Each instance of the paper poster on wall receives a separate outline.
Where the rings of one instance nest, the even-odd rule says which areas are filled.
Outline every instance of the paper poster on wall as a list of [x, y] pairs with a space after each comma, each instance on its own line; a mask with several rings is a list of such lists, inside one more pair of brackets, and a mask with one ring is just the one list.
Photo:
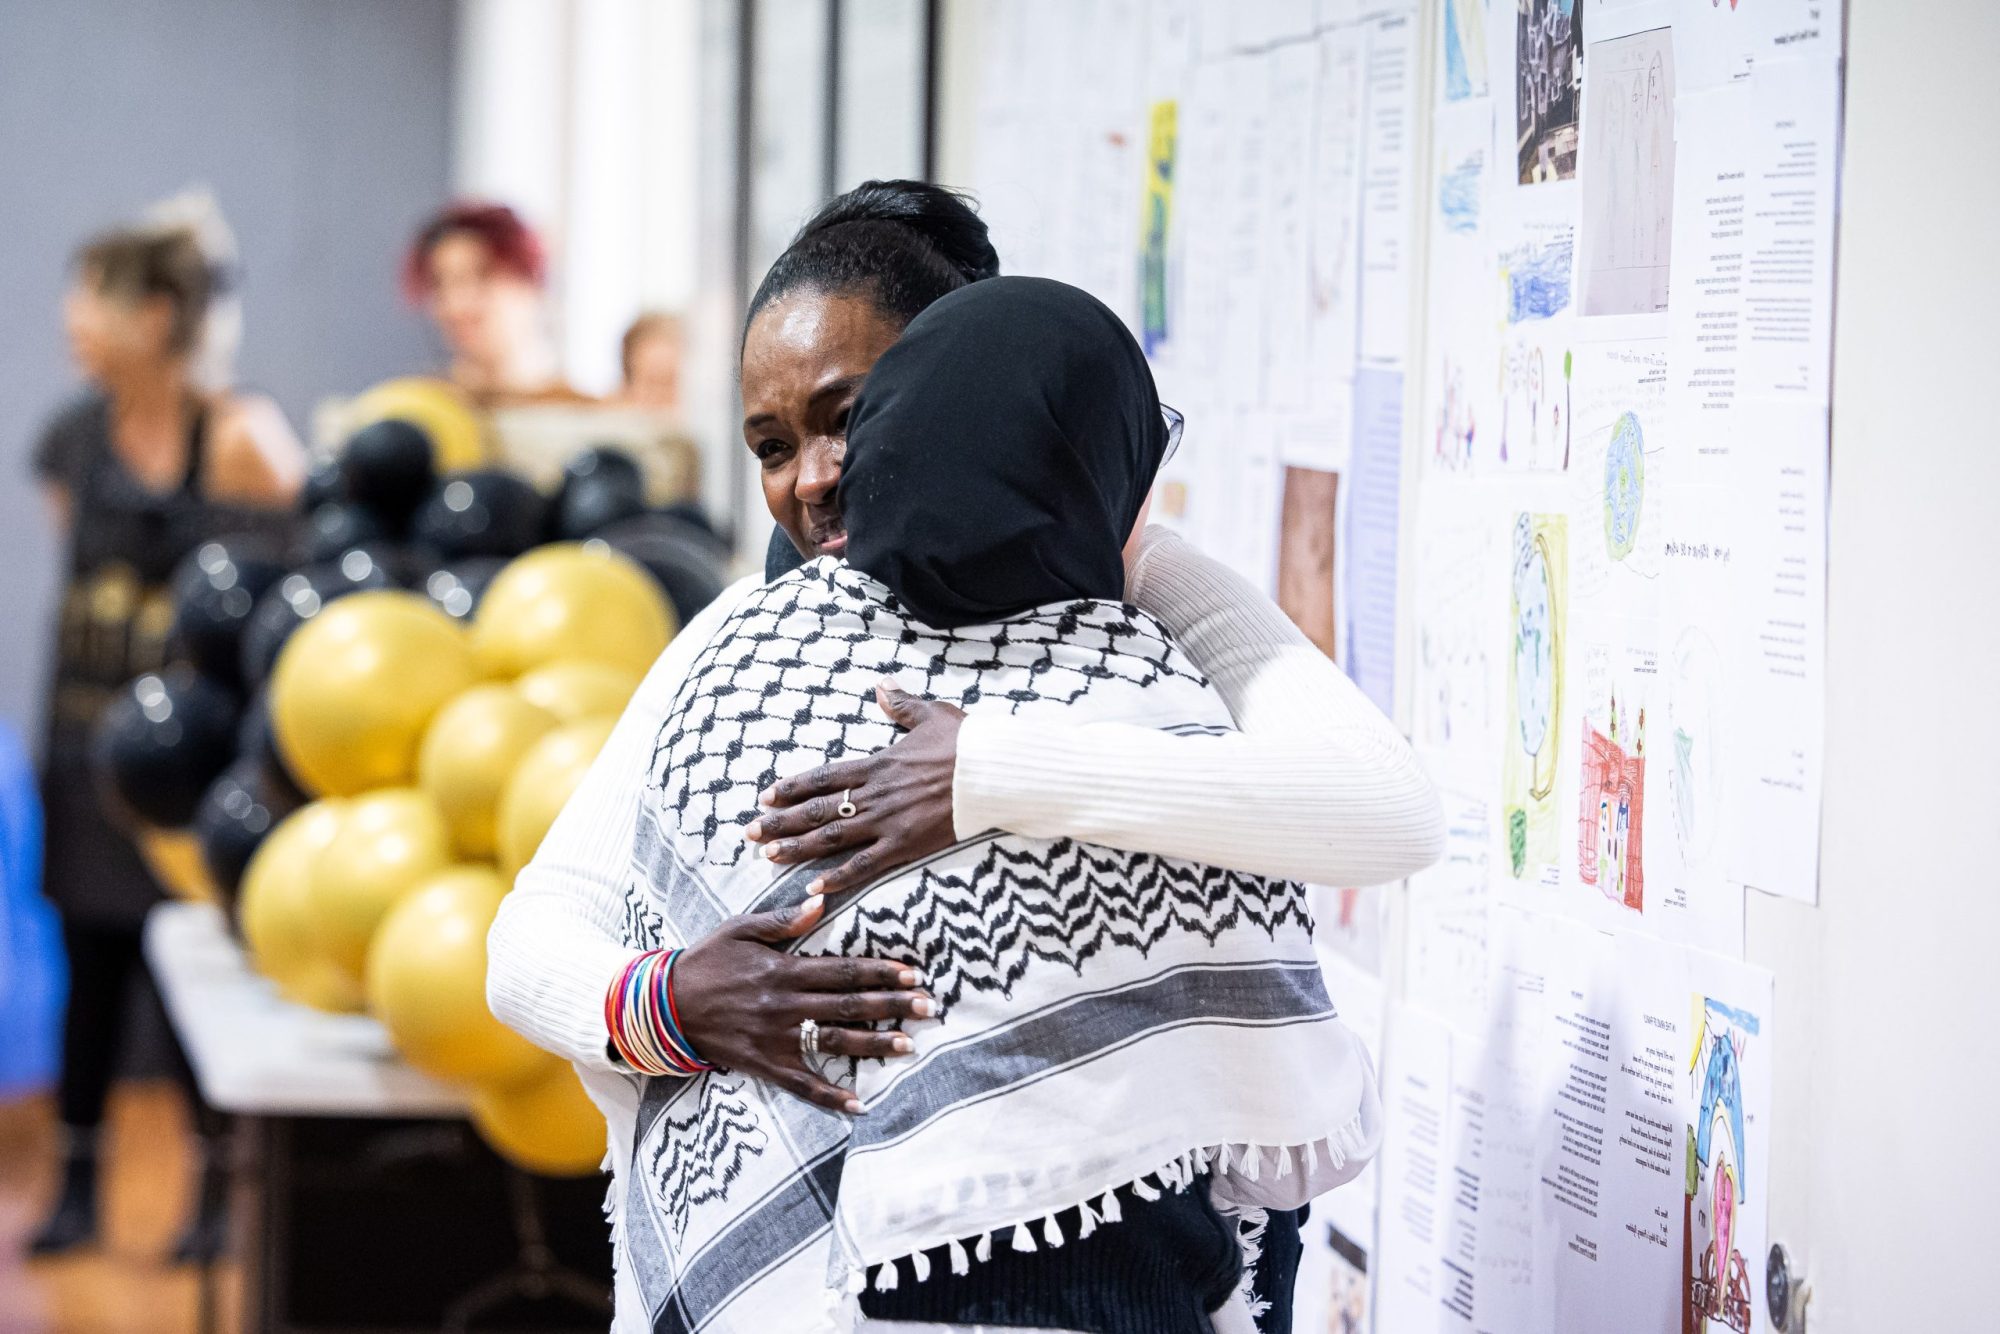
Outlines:
[[1697, 1334], [1747, 1334], [1770, 1327], [1763, 1297], [1768, 1239], [1771, 1079], [1774, 1048], [1772, 974], [1708, 956], [1690, 956], [1689, 1021], [1693, 1037], [1677, 1075], [1684, 1083], [1685, 1128], [1683, 1189], [1682, 1329]]
[[1588, 316], [1660, 314], [1668, 309], [1675, 160], [1673, 50], [1670, 30], [1661, 28], [1593, 42], [1585, 64], [1582, 147], [1581, 314]]
[[1154, 103], [1149, 112], [1146, 186], [1142, 208], [1140, 264], [1140, 307], [1142, 344], [1148, 357], [1158, 355], [1170, 334], [1168, 268], [1173, 211], [1173, 191], [1175, 175], [1177, 105], [1172, 99]]
[[1491, 760], [1499, 743], [1505, 678], [1504, 626], [1508, 607], [1507, 544], [1511, 536], [1506, 514], [1481, 505], [1477, 488], [1458, 488], [1448, 495], [1435, 486], [1426, 491], [1410, 552], [1416, 565], [1413, 602], [1412, 735], [1432, 775], [1443, 785], [1467, 792], [1492, 791], [1495, 780]]
[[1502, 835], [1507, 872], [1513, 879], [1552, 883], [1562, 851], [1557, 789], [1565, 746], [1565, 673], [1567, 669], [1569, 538], [1566, 515], [1521, 513], [1515, 517], [1511, 547], [1509, 612], [1503, 656], [1507, 665], [1506, 720], [1502, 746]]
[[1329, 1223], [1322, 1222], [1316, 1209], [1305, 1227], [1302, 1256], [1293, 1293], [1292, 1329], [1298, 1334], [1369, 1334], [1373, 1329], [1369, 1300], [1369, 1241], [1362, 1240]]
[[1286, 468], [1280, 524], [1277, 587], [1277, 603], [1307, 637], [1330, 658], [1336, 657], [1339, 622], [1336, 611], [1335, 572], [1336, 522], [1340, 476], [1335, 472], [1292, 466]]
[[1427, 220], [1430, 259], [1427, 302], [1432, 365], [1424, 385], [1421, 463], [1424, 472], [1464, 474], [1496, 467], [1500, 412], [1496, 400], [1499, 375], [1494, 334], [1500, 320], [1491, 246], [1493, 108], [1487, 98], [1449, 103], [1436, 113], [1432, 168], [1436, 183], [1435, 202]]
[[1373, 366], [1401, 368], [1407, 355], [1415, 187], [1414, 124], [1418, 61], [1416, 17], [1408, 11], [1391, 11], [1367, 23], [1364, 74], [1365, 127], [1363, 145], [1361, 213], [1360, 359]]
[[1437, 1328], [1448, 1279], [1442, 1262], [1448, 1194], [1450, 1102], [1452, 1082], [1452, 1036], [1447, 1026], [1413, 1009], [1399, 1006], [1390, 1013], [1382, 1090], [1385, 1132], [1379, 1163], [1382, 1195], [1376, 1259], [1376, 1324], [1383, 1332]]
[[1574, 179], [1577, 169], [1583, 62], [1583, 24], [1579, 0], [1516, 0], [1515, 45], [1515, 109], [1518, 181], [1523, 185]]
[[1843, 5], [1833, 0], [1673, 0], [1672, 20], [1677, 56], [1690, 87], [1708, 88], [1753, 77], [1758, 67], [1783, 60], [1835, 58], [1842, 48]]
[[1409, 1001], [1442, 1019], [1462, 1034], [1480, 1034], [1488, 1018], [1489, 942], [1492, 931], [1491, 857], [1492, 837], [1490, 805], [1482, 796], [1447, 791], [1441, 794], [1445, 809], [1446, 848], [1440, 861], [1409, 878], [1405, 891], [1406, 908], [1405, 993]]
[[1344, 663], [1355, 682], [1387, 716], [1395, 716], [1396, 670], [1404, 376], [1400, 373], [1370, 368], [1359, 373], [1355, 384], [1353, 462], [1348, 481], [1346, 540], [1347, 602]]
[[1660, 611], [1665, 527], [1663, 517], [1664, 496], [1672, 477], [1670, 442], [1674, 439], [1667, 413], [1668, 363], [1663, 339], [1643, 342], [1584, 344], [1576, 348], [1571, 477], [1573, 540], [1572, 595], [1580, 616], [1601, 625], [1614, 620], [1655, 625]]
[[1738, 406], [1738, 481], [1731, 494], [1733, 539], [1731, 562], [1738, 617], [1724, 662], [1732, 680], [1732, 758], [1724, 797], [1732, 807], [1728, 864], [1731, 878], [1762, 890], [1811, 902], [1816, 900], [1825, 716], [1827, 421], [1822, 407], [1747, 400]]
[[1336, 413], [1342, 404], [1333, 397], [1351, 383], [1356, 363], [1359, 312], [1360, 196], [1363, 135], [1363, 66], [1366, 39], [1360, 29], [1350, 26], [1323, 31], [1314, 43], [1317, 61], [1309, 195], [1310, 401], [1315, 411]]
[[1459, 101], [1486, 96], [1488, 85], [1488, 58], [1486, 32], [1488, 0], [1444, 0], [1440, 84], [1443, 101]]

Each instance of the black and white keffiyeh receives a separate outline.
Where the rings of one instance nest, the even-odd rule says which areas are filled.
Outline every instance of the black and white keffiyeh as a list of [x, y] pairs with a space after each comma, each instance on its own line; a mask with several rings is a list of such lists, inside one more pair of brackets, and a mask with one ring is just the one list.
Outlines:
[[[943, 1016], [905, 1026], [916, 1052], [892, 1062], [832, 1062], [828, 1077], [854, 1088], [868, 1114], [850, 1121], [735, 1073], [641, 1080], [628, 1142], [614, 1142], [612, 1212], [621, 1276], [619, 1328], [753, 1333], [849, 1327], [863, 1286], [923, 1282], [942, 1265], [963, 1272], [997, 1247], [1061, 1246], [1066, 1232], [1117, 1224], [1116, 1188], [1176, 1189], [1206, 1170], [1224, 1207], [1292, 1207], [1358, 1172], [1380, 1137], [1372, 1069], [1325, 994], [1301, 887], [1168, 858], [990, 832], [839, 898], [799, 951], [908, 959], [926, 971]], [[750, 854], [741, 836], [761, 790], [779, 777], [886, 747], [897, 735], [872, 699], [876, 680], [894, 673], [909, 690], [967, 708], [1201, 731], [1230, 727], [1223, 703], [1155, 621], [1132, 607], [1092, 600], [1038, 609], [993, 625], [942, 632], [911, 622], [882, 583], [825, 558], [750, 594], [696, 659], [658, 736], [642, 801], [622, 934], [638, 949], [694, 942], [731, 915], [795, 904], [821, 866], [778, 868]]]

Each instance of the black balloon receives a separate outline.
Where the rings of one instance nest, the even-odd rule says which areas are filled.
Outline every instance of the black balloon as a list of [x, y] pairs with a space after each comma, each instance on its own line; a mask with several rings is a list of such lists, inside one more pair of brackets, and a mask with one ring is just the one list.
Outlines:
[[321, 506], [311, 512], [298, 543], [298, 563], [303, 565], [332, 560], [354, 547], [386, 541], [391, 535], [389, 528], [380, 516], [368, 508], [352, 503], [334, 503]]
[[253, 536], [230, 536], [204, 542], [192, 551], [174, 572], [174, 650], [203, 673], [231, 687], [240, 682], [243, 634], [258, 599], [285, 574], [271, 545]]
[[418, 509], [411, 529], [415, 540], [437, 551], [447, 561], [476, 556], [512, 557], [538, 544], [544, 528], [547, 502], [532, 485], [505, 470], [477, 470], [455, 474], [444, 480], [431, 497]]
[[661, 507], [659, 513], [676, 518], [721, 540], [716, 528], [705, 508], [698, 501], [683, 500], [670, 503]]
[[202, 543], [182, 561], [172, 580], [175, 615], [173, 632], [177, 652], [204, 673], [227, 685], [240, 682], [240, 643], [259, 597], [281, 578], [285, 570], [269, 543], [250, 536], [229, 536]]
[[302, 787], [297, 783], [277, 748], [269, 714], [267, 689], [260, 687], [245, 706], [239, 721], [235, 742], [237, 762], [256, 762], [275, 793], [288, 795], [294, 805], [303, 803], [305, 799]]
[[432, 571], [419, 587], [432, 602], [456, 620], [469, 620], [476, 611], [483, 593], [494, 577], [509, 562], [500, 557], [472, 557], [443, 565]]
[[338, 561], [308, 567], [283, 577], [260, 598], [242, 637], [241, 678], [247, 687], [256, 688], [268, 675], [286, 639], [299, 625], [317, 615], [327, 603], [353, 592], [394, 587], [397, 582], [382, 562], [367, 549], [357, 549], [346, 552]]
[[431, 492], [435, 479], [434, 453], [430, 437], [417, 425], [400, 419], [385, 419], [366, 426], [349, 438], [339, 457], [348, 498], [377, 512], [393, 526], [400, 527]]
[[140, 677], [124, 688], [102, 713], [92, 738], [92, 766], [108, 803], [139, 824], [163, 828], [182, 828], [192, 819], [204, 791], [234, 759], [238, 701], [228, 688], [183, 667]]
[[645, 567], [658, 582], [683, 625], [718, 596], [725, 586], [726, 553], [718, 551], [715, 537], [666, 514], [652, 513], [611, 526], [598, 533], [596, 537]]
[[274, 786], [257, 760], [245, 756], [228, 766], [204, 792], [194, 817], [194, 830], [210, 873], [232, 918], [236, 889], [251, 858], [271, 829], [303, 802], [296, 791]]
[[550, 535], [557, 540], [581, 540], [608, 525], [643, 513], [646, 509], [644, 480], [638, 465], [626, 454], [610, 446], [597, 446], [582, 452], [567, 463], [563, 482], [551, 508]]
[[319, 461], [310, 469], [301, 489], [298, 508], [303, 512], [309, 513], [322, 505], [344, 501], [348, 498], [339, 458], [331, 457]]

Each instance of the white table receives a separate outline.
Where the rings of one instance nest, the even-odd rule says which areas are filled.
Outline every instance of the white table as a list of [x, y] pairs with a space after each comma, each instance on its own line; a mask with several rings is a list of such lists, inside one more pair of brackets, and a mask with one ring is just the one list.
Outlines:
[[219, 910], [206, 903], [167, 903], [153, 910], [145, 926], [145, 953], [166, 1008], [206, 1101], [217, 1110], [251, 1116], [383, 1117], [450, 1117], [464, 1114], [465, 1100], [457, 1090], [412, 1069], [397, 1059], [385, 1030], [369, 1016], [324, 1014], [283, 998], [269, 981], [253, 972], [240, 945], [228, 934]]
[[[594, 1238], [601, 1233], [599, 1181], [538, 1184], [486, 1155], [469, 1170], [498, 1174], [492, 1204], [471, 1214], [493, 1213], [508, 1226], [517, 1257], [484, 1249], [482, 1273], [462, 1275], [463, 1286], [439, 1318], [436, 1292], [422, 1286], [450, 1253], [464, 1250], [462, 1212], [413, 1225], [388, 1195], [358, 1199], [350, 1187], [386, 1160], [432, 1157], [466, 1141], [463, 1094], [402, 1064], [380, 1024], [365, 1016], [325, 1014], [291, 1002], [255, 972], [214, 906], [172, 902], [153, 909], [145, 927], [145, 955], [204, 1100], [236, 1118], [252, 1162], [236, 1233], [245, 1272], [245, 1328], [264, 1334], [366, 1330], [368, 1334], [462, 1328], [494, 1298], [558, 1293], [587, 1313], [582, 1329], [600, 1330], [608, 1323], [609, 1249], [598, 1281], [561, 1267], [543, 1243], [547, 1192], [567, 1190], [565, 1219]], [[394, 1316], [357, 1326], [329, 1322], [324, 1310], [329, 1272], [335, 1283], [417, 1292]], [[370, 1146], [362, 1159], [329, 1160], [324, 1144], [329, 1131], [353, 1137], [360, 1122]], [[325, 1244], [324, 1219], [336, 1213], [353, 1223], [338, 1250]], [[204, 1278], [199, 1328], [214, 1328], [214, 1286]], [[373, 1262], [356, 1264], [345, 1250], [350, 1237], [361, 1250], [376, 1242]]]

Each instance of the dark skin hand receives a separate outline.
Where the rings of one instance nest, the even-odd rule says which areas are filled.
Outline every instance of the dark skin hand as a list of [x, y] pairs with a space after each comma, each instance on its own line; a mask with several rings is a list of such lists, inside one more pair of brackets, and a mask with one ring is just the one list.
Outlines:
[[[744, 830], [747, 841], [763, 845], [766, 858], [785, 865], [852, 852], [852, 857], [814, 882], [812, 889], [829, 894], [863, 886], [885, 873], [955, 844], [952, 797], [958, 732], [965, 715], [955, 706], [910, 695], [890, 680], [877, 685], [878, 706], [907, 734], [882, 751], [863, 759], [821, 766], [778, 782], [759, 797], [766, 810]], [[857, 813], [844, 819], [837, 811], [845, 792]]]
[[862, 1115], [862, 1105], [851, 1092], [827, 1081], [808, 1065], [800, 1044], [800, 1021], [811, 1018], [820, 1024], [820, 1052], [827, 1056], [886, 1059], [910, 1053], [912, 1041], [900, 1031], [876, 1031], [871, 1024], [935, 1017], [936, 1001], [921, 989], [922, 977], [910, 964], [869, 958], [795, 956], [782, 950], [785, 942], [808, 935], [822, 920], [825, 899], [813, 894], [797, 907], [734, 917], [685, 952], [674, 967], [673, 992], [688, 1040], [705, 1061], [767, 1082], [813, 1104], [851, 1115]]
[[[761, 1080], [820, 1106], [854, 1116], [863, 1113], [860, 1101], [810, 1068], [800, 1048], [800, 1023], [809, 1017], [820, 1024], [820, 1051], [827, 1056], [886, 1059], [911, 1053], [911, 1040], [899, 1031], [874, 1031], [873, 1024], [936, 1017], [936, 1002], [921, 990], [923, 978], [909, 962], [793, 955], [784, 946], [814, 930], [823, 916], [824, 900], [815, 894], [793, 909], [733, 917], [684, 953], [673, 974], [676, 1005], [690, 1043], [705, 1061]], [[757, 461], [767, 506], [802, 554], [840, 556], [847, 540], [835, 502], [849, 409], [873, 363], [901, 333], [901, 324], [882, 315], [867, 297], [799, 290], [763, 308], [747, 329], [742, 358], [745, 442]], [[950, 746], [946, 746], [945, 823], [949, 830]]]

